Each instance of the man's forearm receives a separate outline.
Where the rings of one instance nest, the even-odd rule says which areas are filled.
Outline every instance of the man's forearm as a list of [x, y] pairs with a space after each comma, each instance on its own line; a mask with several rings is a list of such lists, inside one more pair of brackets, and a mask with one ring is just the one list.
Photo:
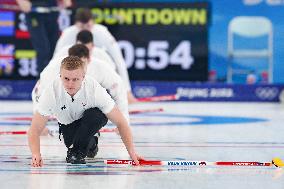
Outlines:
[[127, 121], [117, 107], [114, 107], [110, 112], [106, 114], [110, 121], [116, 125], [119, 131], [119, 133], [126, 148], [130, 156], [131, 156], [135, 158], [135, 151], [133, 142], [132, 133], [130, 127], [127, 122]]
[[118, 129], [121, 136], [123, 142], [126, 148], [129, 153], [132, 152], [134, 152], [133, 138], [131, 132], [130, 127], [128, 126], [124, 127], [122, 126], [118, 126]]
[[31, 152], [33, 155], [36, 154], [40, 154], [40, 136], [37, 130], [36, 132], [34, 129], [30, 129], [28, 132], [28, 139], [29, 145]]

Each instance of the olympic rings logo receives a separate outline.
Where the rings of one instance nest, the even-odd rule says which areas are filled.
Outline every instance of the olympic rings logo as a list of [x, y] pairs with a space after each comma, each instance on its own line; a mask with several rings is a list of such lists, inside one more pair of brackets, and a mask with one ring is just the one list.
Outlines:
[[149, 97], [153, 96], [157, 93], [157, 89], [154, 87], [143, 86], [139, 86], [134, 88], [134, 93], [139, 97]]
[[256, 96], [263, 100], [271, 100], [277, 97], [277, 96], [279, 92], [278, 88], [274, 87], [259, 87], [257, 88], [256, 88], [255, 92]]
[[0, 85], [0, 97], [5, 97], [9, 96], [12, 92], [13, 90], [11, 86], [7, 85]]

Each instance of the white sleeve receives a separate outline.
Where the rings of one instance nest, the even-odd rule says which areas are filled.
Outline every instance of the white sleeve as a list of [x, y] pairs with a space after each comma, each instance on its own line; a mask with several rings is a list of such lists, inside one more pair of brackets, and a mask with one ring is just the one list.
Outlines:
[[54, 115], [55, 109], [56, 105], [55, 107], [56, 102], [55, 98], [55, 94], [54, 94], [52, 86], [48, 86], [50, 87], [45, 88], [42, 93], [40, 97], [39, 96], [38, 104], [36, 108], [36, 111], [43, 116], [50, 116]]
[[78, 32], [72, 30], [75, 30], [73, 29], [74, 25], [67, 28], [64, 30], [63, 31], [57, 42], [54, 52], [54, 55], [66, 46], [73, 46], [71, 45], [75, 44], [76, 40], [76, 36]]
[[48, 64], [40, 74], [40, 78], [37, 82], [35, 86], [32, 91], [33, 110], [34, 113], [38, 104], [39, 98], [46, 87], [50, 85], [54, 80], [54, 79], [59, 77], [59, 69], [56, 70], [54, 66], [49, 64]]
[[100, 85], [97, 82], [97, 85], [95, 87], [95, 107], [97, 107], [105, 114], [109, 113], [114, 107], [115, 105], [114, 101], [112, 99], [105, 89]]
[[57, 50], [59, 51], [54, 52], [53, 56], [49, 63], [49, 64], [53, 63], [53, 60], [58, 59], [56, 60], [61, 60], [60, 62], [61, 64], [61, 62], [64, 58], [68, 56], [68, 51], [71, 46], [69, 45], [63, 45], [65, 46], [60, 49]]
[[33, 113], [35, 113], [37, 105], [38, 105], [38, 100], [40, 95], [39, 92], [39, 85], [40, 81], [38, 80], [35, 85], [32, 91], [32, 99]]
[[126, 87], [127, 91], [131, 91], [131, 87], [127, 69], [126, 64], [123, 58], [122, 53], [120, 49], [116, 40], [115, 39], [107, 29], [101, 30], [100, 35], [100, 36], [104, 41], [105, 46], [106, 50], [109, 54], [115, 63], [116, 64], [116, 68], [118, 73], [121, 77]]
[[57, 65], [49, 64], [49, 66], [48, 64], [42, 72], [41, 71], [40, 77], [40, 81], [39, 85], [40, 91], [41, 92], [54, 81], [54, 79], [59, 77], [60, 67]]
[[95, 47], [93, 48], [92, 57], [95, 57], [93, 58], [101, 60], [107, 63], [107, 66], [108, 64], [110, 68], [114, 70], [116, 69], [115, 63], [114, 62], [107, 52], [103, 49], [101, 48]]
[[[68, 55], [68, 49], [69, 49], [66, 45], [66, 48], [64, 48], [60, 51], [58, 53], [54, 54], [53, 58], [49, 61], [49, 63], [46, 67], [46, 68], [49, 67], [55, 70], [57, 70], [57, 73], [61, 72], [60, 71], [61, 64], [63, 59], [67, 57]], [[45, 69], [44, 70], [45, 72]]]
[[98, 81], [101, 86], [108, 90], [109, 93], [112, 98], [115, 102], [119, 109], [123, 114], [129, 123], [128, 99], [127, 101], [127, 91], [123, 82], [118, 74], [107, 65], [105, 65], [105, 62], [99, 61], [101, 62], [96, 61], [98, 62], [95, 62], [96, 66], [92, 68], [93, 67], [88, 68], [89, 71], [92, 71], [89, 69], [94, 69], [97, 73], [93, 73], [95, 77], [94, 78]]

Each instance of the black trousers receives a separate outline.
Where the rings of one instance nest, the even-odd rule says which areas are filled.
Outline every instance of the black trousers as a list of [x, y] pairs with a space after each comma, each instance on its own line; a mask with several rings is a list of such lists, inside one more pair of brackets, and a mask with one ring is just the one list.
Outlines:
[[73, 143], [73, 147], [72, 147], [74, 151], [79, 151], [85, 155], [87, 154], [87, 148], [89, 143], [91, 139], [101, 128], [107, 124], [108, 120], [105, 114], [101, 112], [102, 111], [97, 108], [90, 108], [83, 113], [83, 117], [82, 118], [71, 123], [66, 125], [62, 124], [59, 123], [59, 129], [60, 133], [62, 133], [64, 140], [65, 145], [68, 149]]

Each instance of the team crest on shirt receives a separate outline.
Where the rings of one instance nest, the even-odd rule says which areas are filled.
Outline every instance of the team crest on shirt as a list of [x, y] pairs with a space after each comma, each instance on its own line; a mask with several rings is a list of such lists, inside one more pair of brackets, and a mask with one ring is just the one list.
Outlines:
[[67, 109], [66, 108], [66, 106], [64, 104], [61, 108], [61, 110]]

